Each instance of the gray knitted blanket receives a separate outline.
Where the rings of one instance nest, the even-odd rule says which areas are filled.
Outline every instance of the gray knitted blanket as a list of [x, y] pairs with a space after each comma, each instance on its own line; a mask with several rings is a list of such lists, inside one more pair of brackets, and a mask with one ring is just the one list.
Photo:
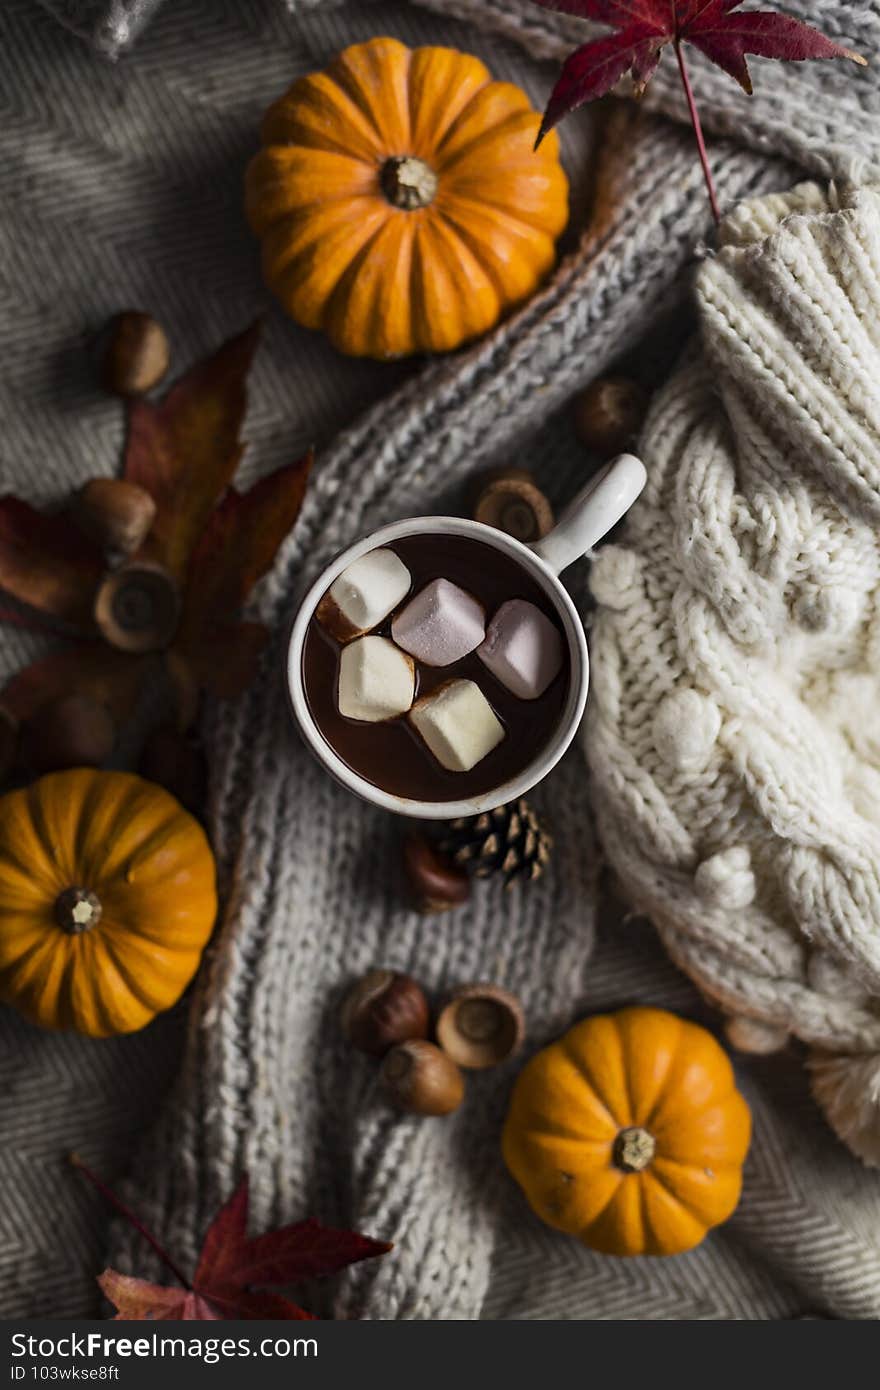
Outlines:
[[[601, 233], [573, 246], [546, 288], [519, 314], [471, 350], [423, 367], [328, 447], [300, 522], [263, 590], [262, 605], [278, 636], [260, 681], [238, 705], [211, 710], [207, 731], [213, 774], [211, 814], [226, 903], [224, 918], [191, 1002], [187, 1047], [176, 1093], [139, 1157], [131, 1195], [183, 1261], [192, 1260], [209, 1216], [245, 1168], [252, 1178], [254, 1222], [264, 1225], [310, 1212], [396, 1241], [394, 1255], [354, 1271], [323, 1311], [374, 1317], [780, 1317], [810, 1310], [857, 1318], [880, 1314], [877, 1186], [824, 1130], [792, 1068], [774, 1060], [743, 1070], [757, 1126], [743, 1202], [733, 1221], [692, 1254], [664, 1262], [615, 1263], [541, 1229], [502, 1174], [497, 1136], [512, 1069], [473, 1079], [463, 1110], [447, 1122], [405, 1120], [389, 1112], [376, 1093], [375, 1070], [342, 1047], [335, 1022], [340, 994], [353, 976], [377, 963], [408, 970], [436, 991], [471, 978], [492, 978], [523, 997], [534, 1047], [586, 1010], [639, 998], [700, 1015], [696, 998], [635, 924], [593, 953], [596, 873], [586, 772], [578, 753], [571, 754], [540, 793], [558, 829], [553, 868], [541, 884], [505, 897], [489, 882], [468, 907], [440, 919], [422, 919], [405, 908], [397, 870], [399, 827], [344, 795], [311, 761], [290, 728], [278, 672], [283, 626], [304, 586], [340, 547], [386, 520], [460, 504], [459, 487], [474, 467], [526, 458], [557, 501], [570, 494], [586, 468], [560, 409], [572, 391], [643, 340], [681, 302], [694, 249], [708, 231], [704, 193], [689, 134], [655, 115], [629, 129], [618, 200]], [[263, 5], [254, 24], [212, 7], [199, 69], [211, 68], [211, 89], [174, 48], [199, 9], [173, 2], [142, 41], [188, 118], [158, 122], [161, 97], [146, 102], [133, 61], [131, 98], [142, 119], [109, 140], [130, 141], [129, 182], [103, 211], [119, 217], [128, 247], [143, 255], [154, 308], [182, 327], [195, 291], [183, 267], [200, 264], [199, 327], [213, 336], [227, 288], [236, 306], [257, 296], [253, 259], [213, 232], [196, 263], [184, 231], [196, 199], [214, 197], [204, 141], [225, 172], [253, 146], [255, 73], [267, 93], [350, 40], [388, 29], [409, 41], [443, 37], [489, 55], [496, 72], [519, 76], [541, 99], [551, 75], [446, 19], [429, 21], [400, 6], [350, 6], [288, 20]], [[698, 81], [722, 204], [792, 183], [800, 171], [818, 176], [880, 174], [879, 68], [862, 73], [815, 65], [757, 71], [758, 98], [750, 105], [720, 76], [701, 68]], [[309, 389], [332, 359], [276, 318], [256, 376], [250, 431], [261, 468], [290, 455], [294, 402], [310, 430]], [[541, 57], [561, 54], [571, 25], [520, 0], [434, 2], [437, 11], [478, 16]], [[880, 54], [880, 7], [839, 4], [809, 5], [811, 18], [859, 50]], [[160, 242], [140, 235], [136, 160], [141, 180], [160, 168], [167, 207]], [[92, 405], [97, 446], [78, 472], [111, 466], [117, 428]], [[370, 398], [392, 373], [359, 365], [346, 371], [348, 397]], [[150, 1272], [142, 1248], [116, 1230], [111, 1257], [121, 1268]], [[679, 116], [680, 103], [668, 71], [654, 89], [654, 107]], [[105, 266], [104, 295], [133, 292], [132, 278]], [[585, 600], [584, 573], [571, 580], [576, 599]], [[235, 182], [221, 184], [237, 218]], [[39, 267], [27, 260], [31, 299]], [[660, 358], [679, 331], [661, 334]], [[132, 153], [149, 129], [149, 154]], [[41, 323], [58, 332], [48, 303]], [[9, 400], [13, 421], [28, 411]]]

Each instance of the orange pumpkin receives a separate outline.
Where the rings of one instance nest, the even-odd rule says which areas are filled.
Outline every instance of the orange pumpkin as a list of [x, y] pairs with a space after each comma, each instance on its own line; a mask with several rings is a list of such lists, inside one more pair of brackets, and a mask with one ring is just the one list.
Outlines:
[[504, 1160], [540, 1219], [602, 1252], [617, 1255], [671, 1255], [691, 1249], [734, 1211], [740, 1196], [742, 1167], [750, 1141], [750, 1115], [725, 1052], [705, 1029], [658, 1009], [634, 1007], [584, 1020], [526, 1064], [515, 1085], [502, 1140]]
[[49, 774], [30, 786], [0, 797], [0, 998], [44, 1028], [73, 1030], [96, 1037], [135, 1031], [176, 1002], [194, 974], [216, 917], [215, 865], [206, 837], [198, 823], [163, 789], [128, 773], [78, 769]]
[[540, 119], [524, 93], [512, 84], [494, 81], [479, 59], [441, 46], [411, 50], [388, 37], [347, 48], [326, 71], [302, 78], [267, 111], [262, 128], [263, 148], [246, 171], [246, 208], [253, 230], [262, 239], [264, 279], [294, 320], [322, 331], [345, 353], [382, 358], [451, 349], [489, 329], [504, 311], [529, 296], [554, 263], [556, 238], [567, 222], [567, 181], [559, 161], [557, 137], [552, 132], [534, 152]]

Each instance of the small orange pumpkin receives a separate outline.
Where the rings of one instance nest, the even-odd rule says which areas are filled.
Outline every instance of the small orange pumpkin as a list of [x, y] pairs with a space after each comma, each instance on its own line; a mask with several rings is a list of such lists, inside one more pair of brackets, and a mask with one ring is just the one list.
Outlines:
[[604, 1253], [624, 1256], [677, 1254], [695, 1247], [710, 1229], [728, 1218], [738, 1203], [751, 1126], [749, 1109], [738, 1090], [728, 1056], [707, 1030], [660, 1009], [633, 1007], [584, 1020], [525, 1065], [515, 1085], [501, 1143], [505, 1162], [540, 1219]]
[[215, 862], [202, 828], [165, 790], [129, 773], [82, 768], [52, 774], [0, 798], [0, 997], [42, 1028], [75, 1030], [96, 1037], [135, 1031], [176, 1002], [194, 974], [216, 918]]
[[533, 151], [540, 120], [525, 94], [514, 85], [495, 81], [479, 59], [441, 46], [411, 50], [393, 38], [379, 38], [347, 48], [325, 71], [301, 78], [267, 111], [262, 128], [263, 149], [248, 166], [245, 207], [253, 230], [262, 239], [264, 279], [293, 318], [309, 328], [323, 329], [344, 353], [382, 358], [448, 350], [488, 330], [504, 311], [529, 296], [554, 263], [555, 240], [568, 221], [568, 188], [553, 132]]

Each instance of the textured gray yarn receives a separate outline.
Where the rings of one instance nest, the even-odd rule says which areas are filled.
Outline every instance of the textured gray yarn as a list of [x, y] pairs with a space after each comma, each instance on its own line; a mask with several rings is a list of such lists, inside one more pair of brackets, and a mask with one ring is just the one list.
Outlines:
[[[513, 1069], [473, 1079], [463, 1111], [447, 1123], [400, 1120], [379, 1102], [372, 1066], [341, 1048], [335, 1025], [340, 996], [350, 978], [377, 962], [412, 970], [434, 990], [475, 976], [499, 980], [523, 995], [535, 1047], [582, 1011], [636, 998], [697, 1013], [700, 1005], [636, 925], [592, 956], [595, 870], [583, 767], [576, 752], [540, 794], [557, 825], [558, 851], [546, 884], [507, 899], [485, 884], [472, 907], [444, 919], [421, 919], [401, 908], [396, 826], [345, 797], [307, 758], [290, 729], [278, 675], [281, 629], [305, 583], [342, 544], [393, 516], [457, 505], [459, 482], [478, 465], [527, 458], [559, 501], [574, 489], [585, 467], [556, 412], [570, 393], [627, 350], [680, 298], [693, 251], [708, 230], [703, 188], [688, 134], [649, 116], [627, 162], [629, 181], [601, 243], [565, 259], [547, 290], [474, 349], [428, 365], [327, 450], [306, 511], [263, 593], [264, 609], [280, 633], [261, 682], [238, 706], [211, 713], [212, 821], [228, 899], [225, 919], [192, 1001], [186, 1058], [175, 1099], [140, 1156], [131, 1195], [182, 1260], [193, 1259], [205, 1224], [245, 1166], [252, 1172], [255, 1226], [312, 1212], [397, 1240], [395, 1255], [344, 1280], [334, 1310], [376, 1317], [777, 1317], [812, 1308], [855, 1318], [880, 1315], [879, 1201], [857, 1166], [823, 1129], [796, 1072], [771, 1058], [744, 1077], [757, 1120], [743, 1206], [728, 1227], [688, 1257], [648, 1265], [609, 1261], [542, 1229], [502, 1175], [496, 1133]], [[761, 102], [748, 107], [734, 89], [706, 75], [707, 126], [751, 145], [712, 143], [722, 204], [794, 182], [793, 171], [759, 152], [778, 149], [813, 176], [852, 173], [853, 150], [878, 163], [875, 78], [817, 65], [800, 70], [763, 69]], [[248, 423], [263, 466], [282, 461], [278, 436], [298, 381], [272, 369], [295, 335], [273, 322], [273, 350], [256, 377], [254, 419]], [[530, 52], [560, 53], [557, 20], [516, 1], [455, 8], [516, 29]], [[811, 6], [811, 14], [865, 51], [878, 52], [878, 7]], [[363, 4], [309, 19], [316, 50], [364, 36]], [[252, 70], [225, 69], [224, 101], [266, 79], [267, 52], [248, 49]], [[190, 346], [169, 244], [154, 280]], [[168, 2], [168, 24], [195, 34], [215, 8]], [[120, 1266], [148, 1274], [143, 1248], [117, 1229], [111, 1255]], [[117, 437], [108, 419], [96, 434], [97, 457], [109, 470]], [[209, 273], [226, 275], [223, 249], [207, 243]], [[668, 72], [655, 100], [675, 102]], [[230, 275], [230, 290], [241, 299], [246, 277]], [[583, 603], [585, 575], [575, 574], [572, 589]], [[171, 92], [185, 91], [187, 78], [178, 71]], [[384, 5], [376, 29], [395, 22]], [[217, 315], [207, 296], [207, 328]]]

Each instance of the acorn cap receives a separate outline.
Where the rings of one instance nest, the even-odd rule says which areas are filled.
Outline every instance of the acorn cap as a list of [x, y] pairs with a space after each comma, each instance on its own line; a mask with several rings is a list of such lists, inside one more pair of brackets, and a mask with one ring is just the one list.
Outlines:
[[528, 473], [522, 470], [512, 470], [491, 475], [477, 495], [473, 508], [473, 516], [475, 520], [500, 530], [525, 543], [540, 539], [552, 529], [554, 518], [549, 502]]
[[168, 571], [158, 564], [140, 562], [125, 566], [108, 574], [99, 586], [94, 605], [94, 618], [105, 639], [119, 650], [134, 653], [143, 653], [160, 650], [169, 644], [175, 633], [180, 615], [181, 600], [177, 585]]
[[499, 1064], [511, 1056], [521, 1045], [526, 1030], [521, 1004], [512, 994], [493, 984], [477, 983], [458, 988], [438, 1016], [435, 1031], [437, 1041], [446, 1053], [460, 1066], [467, 1069], [485, 1069]]

